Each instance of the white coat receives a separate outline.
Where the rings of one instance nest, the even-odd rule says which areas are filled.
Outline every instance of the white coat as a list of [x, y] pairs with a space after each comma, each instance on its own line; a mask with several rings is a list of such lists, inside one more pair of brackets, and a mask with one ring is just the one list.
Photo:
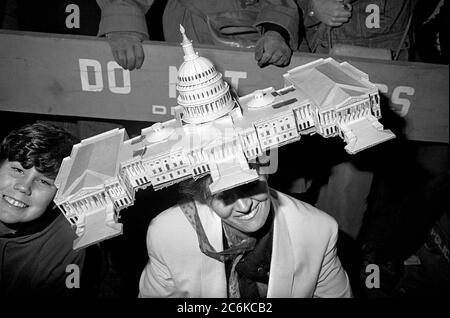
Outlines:
[[[348, 277], [336, 253], [336, 246], [338, 227], [334, 219], [325, 213], [307, 204], [272, 189], [271, 198], [274, 209], [273, 243], [267, 297], [289, 298], [294, 297], [351, 297], [351, 290]], [[147, 244], [149, 260], [140, 277], [140, 297], [171, 297], [222, 298], [227, 297], [227, 287], [224, 263], [203, 254], [199, 248], [198, 238], [194, 229], [177, 205], [159, 214], [150, 224], [147, 235]], [[211, 244], [218, 252], [223, 250], [221, 219], [205, 205], [196, 202], [200, 219]]]

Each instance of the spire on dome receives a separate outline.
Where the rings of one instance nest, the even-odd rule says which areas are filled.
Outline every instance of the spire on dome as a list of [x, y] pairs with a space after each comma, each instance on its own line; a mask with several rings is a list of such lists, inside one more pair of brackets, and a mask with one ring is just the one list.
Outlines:
[[187, 61], [192, 60], [198, 57], [198, 55], [199, 54], [195, 53], [192, 43], [192, 41], [187, 38], [184, 27], [180, 24], [180, 31], [182, 35], [183, 39], [182, 43], [181, 44], [183, 48], [185, 54], [184, 56], [184, 60]]

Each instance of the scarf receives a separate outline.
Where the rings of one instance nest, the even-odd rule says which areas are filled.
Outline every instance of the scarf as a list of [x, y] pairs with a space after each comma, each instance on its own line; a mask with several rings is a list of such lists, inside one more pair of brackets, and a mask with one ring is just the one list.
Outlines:
[[197, 235], [200, 249], [204, 254], [221, 262], [232, 261], [230, 276], [228, 284], [228, 296], [231, 298], [240, 298], [238, 275], [236, 270], [236, 266], [246, 252], [253, 249], [256, 243], [256, 239], [248, 236], [230, 226], [226, 223], [222, 222], [223, 229], [229, 245], [229, 248], [220, 252], [216, 251], [209, 241], [199, 218], [195, 202], [191, 201], [189, 202], [180, 204], [180, 208], [194, 229]]

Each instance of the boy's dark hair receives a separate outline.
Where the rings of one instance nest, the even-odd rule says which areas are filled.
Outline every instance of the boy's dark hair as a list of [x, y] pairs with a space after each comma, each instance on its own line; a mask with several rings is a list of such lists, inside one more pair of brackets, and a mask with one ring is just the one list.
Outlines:
[[3, 140], [0, 146], [0, 163], [6, 159], [10, 161], [18, 161], [26, 169], [34, 167], [37, 171], [51, 178], [56, 178], [58, 172], [63, 159], [70, 155], [73, 145], [79, 142], [78, 139], [63, 129], [48, 123], [34, 123], [36, 124], [26, 125], [18, 129], [11, 131]]

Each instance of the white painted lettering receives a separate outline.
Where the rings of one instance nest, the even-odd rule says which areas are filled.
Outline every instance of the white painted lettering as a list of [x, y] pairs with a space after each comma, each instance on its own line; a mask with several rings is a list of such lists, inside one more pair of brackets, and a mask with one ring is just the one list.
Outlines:
[[247, 72], [233, 71], [228, 71], [226, 70], [224, 74], [225, 77], [231, 78], [231, 85], [238, 93], [239, 83], [239, 79], [246, 79], [247, 77]]
[[169, 98], [176, 98], [177, 96], [176, 91], [176, 87], [177, 81], [178, 71], [177, 67], [173, 66], [169, 66]]
[[167, 107], [163, 105], [152, 105], [152, 113], [158, 115], [166, 115], [167, 113]]
[[400, 105], [400, 109], [397, 108], [399, 107], [394, 107], [394, 111], [396, 111], [401, 117], [405, 117], [408, 113], [411, 105], [410, 100], [405, 98], [401, 98], [399, 95], [403, 93], [409, 96], [413, 96], [416, 90], [412, 87], [406, 86], [399, 86], [394, 89], [394, 90], [392, 94], [392, 103], [395, 104]]
[[388, 86], [384, 84], [379, 83], [375, 83], [375, 84], [381, 93], [383, 93], [387, 94], [388, 92]]
[[[114, 61], [111, 61], [107, 64], [109, 88], [111, 92], [119, 94], [129, 94], [131, 90], [130, 72], [129, 71], [124, 69]], [[118, 69], [122, 71], [123, 79], [123, 87], [117, 87], [116, 83], [115, 70]]]
[[[102, 91], [103, 87], [103, 82], [101, 65], [99, 61], [91, 59], [79, 59], [80, 74], [82, 89], [84, 91], [92, 91], [97, 92]], [[93, 84], [89, 83], [88, 68], [93, 68], [95, 78], [95, 82]]]

